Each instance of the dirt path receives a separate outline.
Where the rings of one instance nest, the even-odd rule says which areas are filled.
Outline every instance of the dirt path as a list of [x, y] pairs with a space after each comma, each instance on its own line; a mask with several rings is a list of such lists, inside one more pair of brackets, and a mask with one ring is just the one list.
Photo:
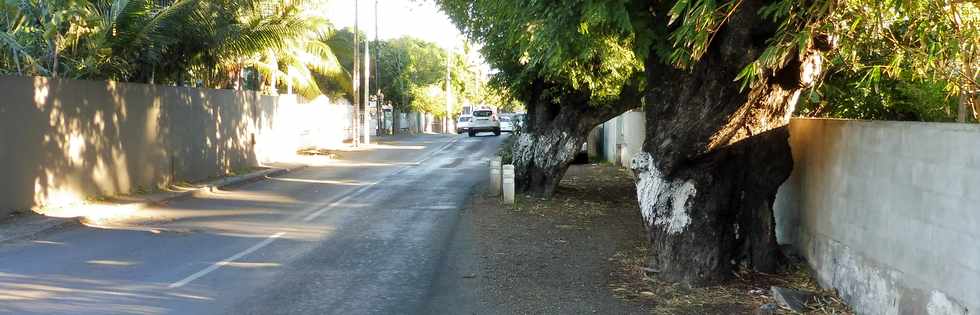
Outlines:
[[550, 200], [529, 200], [521, 195], [517, 209], [509, 209], [499, 204], [497, 199], [480, 194], [474, 197], [469, 208], [463, 212], [445, 266], [447, 271], [433, 290], [433, 301], [426, 313], [519, 314], [649, 314], [649, 308], [641, 302], [628, 302], [617, 298], [610, 287], [617, 265], [610, 260], [630, 246], [642, 245], [643, 229], [636, 206], [634, 187], [626, 171], [607, 166], [584, 165], [571, 167], [555, 197]]
[[[444, 272], [431, 291], [431, 304], [420, 313], [490, 314], [755, 314], [763, 305], [775, 303], [769, 291], [771, 286], [796, 288], [820, 293], [809, 304], [805, 314], [853, 314], [831, 290], [820, 290], [804, 263], [784, 265], [784, 270], [772, 275], [740, 270], [734, 279], [720, 285], [694, 289], [651, 279], [645, 269], [649, 249], [635, 197], [635, 187], [628, 171], [609, 165], [575, 165], [569, 169], [556, 194], [551, 200], [530, 199], [526, 196], [519, 196], [517, 207], [506, 207], [484, 193], [477, 193], [462, 213], [443, 264]], [[765, 314], [790, 314], [794, 312], [772, 306]]]

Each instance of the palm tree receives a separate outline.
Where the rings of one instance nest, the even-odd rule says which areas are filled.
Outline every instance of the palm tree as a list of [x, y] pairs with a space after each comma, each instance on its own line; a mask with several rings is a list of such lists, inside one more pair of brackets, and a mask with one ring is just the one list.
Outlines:
[[[322, 94], [314, 73], [324, 76], [347, 76], [332, 48], [321, 40], [331, 32], [332, 26], [328, 20], [314, 13], [322, 12], [313, 1], [292, 0], [285, 2], [283, 6], [274, 7], [270, 15], [284, 18], [291, 17], [299, 20], [301, 24], [300, 29], [305, 30], [303, 35], [285, 38], [283, 44], [269, 47], [249, 60], [248, 64], [256, 69], [265, 79], [261, 80], [269, 92], [277, 93], [280, 86], [285, 86], [287, 93], [292, 93], [294, 87], [302, 96], [313, 97]], [[254, 18], [261, 19], [262, 15]]]
[[314, 0], [175, 0], [169, 1], [147, 0], [47, 0], [31, 1], [1, 0], [0, 6], [0, 73], [130, 81], [154, 83], [196, 84], [218, 88], [240, 87], [246, 68], [262, 74], [270, 92], [277, 92], [282, 85], [288, 91], [294, 87], [305, 96], [314, 96], [320, 93], [313, 73], [327, 76], [345, 75], [330, 47], [320, 40], [330, 32], [330, 22], [308, 12], [320, 12]]

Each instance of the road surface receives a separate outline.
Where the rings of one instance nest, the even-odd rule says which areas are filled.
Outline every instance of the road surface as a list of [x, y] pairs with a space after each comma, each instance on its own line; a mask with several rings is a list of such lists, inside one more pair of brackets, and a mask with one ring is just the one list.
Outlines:
[[171, 202], [161, 208], [148, 210], [167, 214], [176, 220], [153, 226], [155, 230], [76, 228], [47, 234], [36, 239], [0, 244], [0, 313], [31, 314], [394, 314], [423, 313], [430, 309], [436, 280], [445, 267], [445, 256], [461, 211], [475, 186], [484, 180], [486, 160], [495, 153], [504, 137], [476, 137], [427, 135], [396, 140], [374, 151], [347, 153], [339, 160], [323, 166], [310, 167], [229, 190]]

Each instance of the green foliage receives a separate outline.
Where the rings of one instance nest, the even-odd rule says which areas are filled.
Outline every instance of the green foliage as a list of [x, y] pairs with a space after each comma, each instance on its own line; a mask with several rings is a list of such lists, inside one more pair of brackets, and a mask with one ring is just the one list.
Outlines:
[[[332, 98], [342, 98], [347, 100], [348, 102], [353, 103], [352, 81], [354, 50], [354, 34], [352, 28], [343, 28], [345, 29], [332, 30], [325, 36], [319, 40], [331, 49], [342, 71], [325, 74], [320, 74], [316, 77], [322, 93]], [[361, 31], [358, 35], [361, 41], [366, 35]], [[362, 41], [358, 48], [359, 53], [363, 53]], [[363, 77], [360, 83], [363, 87]]]
[[185, 0], [163, 1], [139, 0], [50, 0], [26, 1], [4, 0], [0, 7], [0, 73], [143, 82], [201, 85], [220, 88], [236, 86], [248, 69], [265, 75], [264, 79], [255, 81], [268, 82], [270, 87], [294, 85], [308, 93], [316, 88], [309, 71], [329, 72], [337, 71], [335, 59], [327, 47], [308, 41], [323, 35], [330, 25], [326, 20], [307, 13], [317, 11], [314, 1], [288, 0]]
[[506, 138], [501, 144], [498, 149], [497, 155], [501, 157], [502, 165], [513, 164], [513, 148], [514, 144], [519, 137], [519, 132], [515, 131], [513, 134]]
[[938, 121], [952, 121], [956, 118], [957, 96], [964, 93], [968, 95], [980, 88], [976, 81], [979, 69], [977, 56], [980, 51], [980, 13], [975, 3], [936, 1], [889, 1], [869, 3], [849, 0], [833, 14], [840, 43], [839, 48], [829, 62], [830, 69], [824, 83], [816, 88], [808, 102], [801, 105], [801, 115], [845, 118]]
[[945, 83], [937, 81], [884, 78], [871, 85], [862, 83], [861, 78], [843, 73], [837, 73], [829, 75], [820, 87], [810, 93], [808, 99], [801, 101], [796, 115], [811, 117], [847, 118], [852, 119], [923, 121], [953, 121], [956, 117], [956, 100], [949, 97], [944, 89]]
[[381, 78], [375, 80], [381, 87], [383, 92], [389, 100], [395, 103], [399, 109], [404, 110], [426, 112], [445, 112], [445, 101], [444, 94], [446, 63], [447, 53], [434, 43], [410, 37], [403, 37], [386, 42], [381, 51], [383, 53]]
[[511, 92], [503, 88], [487, 84], [481, 92], [481, 98], [484, 104], [496, 107], [499, 110], [503, 112], [522, 112], [526, 110], [524, 104], [514, 97]]
[[[911, 117], [943, 120], [951, 97], [962, 94], [975, 96], [980, 90], [980, 57], [980, 11], [974, 1], [934, 0], [826, 0], [811, 1], [777, 0], [768, 2], [757, 14], [775, 24], [774, 30], [758, 30], [766, 46], [734, 79], [746, 89], [786, 65], [793, 59], [827, 47], [834, 60], [825, 66], [838, 75], [826, 80], [819, 102], [854, 101], [854, 106], [834, 106], [860, 117]], [[493, 81], [523, 97], [536, 80], [550, 83], [552, 97], [557, 100], [570, 93], [587, 91], [595, 104], [612, 98], [644, 67], [641, 61], [651, 52], [663, 63], [680, 69], [690, 69], [711, 50], [716, 34], [725, 28], [733, 15], [745, 7], [745, 0], [681, 0], [655, 3], [631, 0], [500, 1], [439, 0], [440, 5], [470, 37], [484, 45], [481, 51], [490, 63], [499, 70]], [[876, 115], [884, 109], [915, 110], [915, 115]], [[868, 106], [868, 110], [854, 110], [855, 106]], [[945, 92], [947, 97], [937, 98], [939, 90]], [[911, 101], [930, 103], [912, 106]]]
[[[373, 94], [379, 87], [386, 100], [402, 111], [412, 111], [431, 112], [440, 116], [445, 114], [446, 58], [448, 53], [434, 43], [411, 37], [404, 37], [391, 40], [378, 42], [372, 44], [373, 54], [379, 54], [379, 64], [371, 66], [381, 68], [371, 73], [371, 90]], [[450, 85], [455, 101], [455, 110], [453, 114], [458, 113], [464, 100], [471, 102], [478, 102], [481, 96], [479, 92], [484, 83], [479, 81], [474, 69], [475, 65], [467, 63], [463, 54], [453, 53], [450, 65]], [[342, 61], [344, 67], [349, 67], [352, 62]]]
[[445, 93], [443, 88], [438, 83], [425, 86], [416, 86], [412, 87], [410, 94], [412, 98], [411, 108], [415, 111], [432, 113], [437, 116], [442, 116], [446, 113], [445, 106]]
[[455, 23], [466, 31], [470, 38], [483, 44], [481, 54], [497, 71], [494, 82], [511, 91], [520, 98], [527, 98], [533, 81], [540, 80], [549, 82], [556, 86], [553, 92], [560, 94], [563, 89], [587, 94], [592, 104], [601, 104], [617, 99], [624, 86], [637, 83], [651, 41], [647, 29], [646, 9], [640, 1], [555, 1], [439, 0], [439, 4]]

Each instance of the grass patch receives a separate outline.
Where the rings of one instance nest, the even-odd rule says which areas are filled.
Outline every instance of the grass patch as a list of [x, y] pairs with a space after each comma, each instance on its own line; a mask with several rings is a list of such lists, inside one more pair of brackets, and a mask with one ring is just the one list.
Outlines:
[[516, 132], [505, 139], [499, 147], [497, 155], [501, 157], [502, 165], [511, 164], [513, 163], [513, 147], [514, 143], [519, 136], [520, 135]]

